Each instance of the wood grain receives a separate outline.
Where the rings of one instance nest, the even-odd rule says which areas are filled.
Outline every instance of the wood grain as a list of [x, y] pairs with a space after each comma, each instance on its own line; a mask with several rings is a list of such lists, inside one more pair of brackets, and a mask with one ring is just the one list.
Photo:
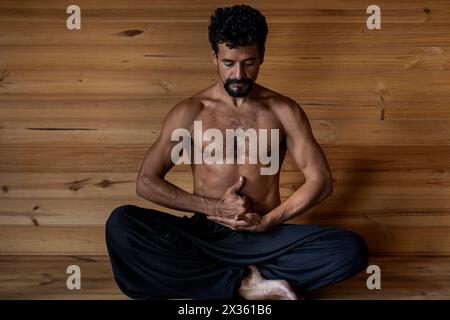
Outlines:
[[[126, 203], [163, 210], [180, 216], [188, 213], [161, 208], [135, 195], [135, 178], [145, 153], [158, 136], [163, 118], [175, 104], [218, 80], [207, 35], [209, 16], [224, 2], [207, 0], [191, 1], [176, 0], [76, 1], [82, 9], [82, 30], [68, 31], [65, 26], [67, 4], [54, 0], [1, 0], [0, 8], [0, 298], [124, 299], [112, 281], [104, 245], [104, 224], [112, 209]], [[450, 129], [450, 5], [447, 0], [377, 1], [382, 11], [382, 30], [368, 31], [365, 25], [367, 3], [359, 0], [337, 1], [280, 1], [249, 2], [266, 15], [269, 26], [265, 59], [258, 78], [259, 83], [296, 100], [308, 114], [315, 137], [325, 152], [333, 173], [335, 192], [327, 199], [291, 223], [312, 223], [347, 228], [363, 235], [374, 255], [394, 255], [373, 258], [383, 269], [383, 291], [370, 291], [365, 288], [365, 274], [317, 293], [316, 298], [369, 299], [449, 299], [450, 293], [447, 288], [450, 250]], [[291, 157], [287, 156], [282, 168], [280, 190], [283, 201], [305, 182]], [[82, 264], [86, 275], [85, 290], [78, 292], [65, 290], [65, 265], [77, 262]], [[168, 176], [168, 180], [188, 191], [192, 191], [192, 179], [188, 166], [175, 166]]]

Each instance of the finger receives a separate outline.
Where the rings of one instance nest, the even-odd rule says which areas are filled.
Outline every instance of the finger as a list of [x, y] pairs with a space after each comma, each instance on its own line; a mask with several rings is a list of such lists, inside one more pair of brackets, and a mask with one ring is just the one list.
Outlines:
[[207, 218], [210, 220], [221, 222], [225, 222], [230, 223], [234, 221], [236, 221], [235, 220], [234, 216], [226, 217], [228, 216], [208, 216]]
[[257, 214], [251, 212], [247, 213], [239, 214], [238, 217], [239, 220], [243, 220], [253, 225], [258, 224], [261, 219], [261, 217]]
[[230, 188], [230, 192], [234, 193], [238, 193], [242, 188], [245, 182], [245, 178], [242, 176], [240, 176], [237, 182]]
[[218, 222], [227, 226], [234, 227], [232, 228], [241, 227], [247, 227], [252, 226], [252, 225], [245, 221], [241, 220], [236, 220], [228, 218], [222, 217], [212, 216], [208, 216], [208, 219], [214, 221]]
[[214, 216], [209, 216], [208, 219], [210, 220], [224, 224], [231, 225], [232, 222], [234, 222], [234, 219], [224, 217]]
[[237, 220], [232, 223], [234, 227], [239, 228], [244, 227], [242, 228], [250, 227], [254, 227], [254, 224], [248, 222], [243, 220]]
[[235, 226], [236, 225], [240, 225], [244, 226], [248, 224], [244, 221], [238, 221], [233, 218], [222, 217], [214, 216], [213, 218], [212, 216], [210, 220], [216, 221], [221, 223], [225, 223], [226, 224]]
[[254, 232], [256, 230], [256, 226], [254, 225], [250, 225], [246, 226], [243, 226], [237, 227], [237, 230], [241, 231], [245, 231]]
[[242, 220], [247, 222], [250, 223], [252, 222], [252, 220], [249, 214], [239, 214], [235, 216], [235, 219], [238, 220]]

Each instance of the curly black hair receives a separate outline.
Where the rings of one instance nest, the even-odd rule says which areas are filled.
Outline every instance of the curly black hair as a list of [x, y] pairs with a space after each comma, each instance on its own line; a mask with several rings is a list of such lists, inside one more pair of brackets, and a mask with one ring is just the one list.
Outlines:
[[215, 15], [211, 16], [211, 22], [208, 28], [209, 32], [209, 40], [216, 55], [218, 54], [218, 43], [224, 43], [231, 49], [235, 48], [236, 46], [257, 45], [260, 56], [262, 57], [265, 51], [265, 43], [268, 31], [268, 29], [265, 17], [257, 10], [248, 5], [242, 4], [224, 8], [217, 8], [215, 11]]

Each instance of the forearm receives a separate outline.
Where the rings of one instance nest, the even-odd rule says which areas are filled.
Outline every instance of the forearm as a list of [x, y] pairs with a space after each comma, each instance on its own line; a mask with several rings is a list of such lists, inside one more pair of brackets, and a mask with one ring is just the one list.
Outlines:
[[182, 211], [202, 213], [208, 215], [213, 214], [218, 200], [204, 197], [189, 193], [169, 182], [163, 179], [157, 177], [150, 179], [143, 179], [138, 184], [136, 190], [137, 194], [147, 200], [162, 206]]
[[269, 212], [264, 218], [269, 220], [271, 225], [276, 225], [286, 221], [305, 212], [316, 205], [321, 202], [330, 195], [333, 189], [330, 184], [325, 184], [322, 182], [314, 180], [308, 180], [284, 202]]

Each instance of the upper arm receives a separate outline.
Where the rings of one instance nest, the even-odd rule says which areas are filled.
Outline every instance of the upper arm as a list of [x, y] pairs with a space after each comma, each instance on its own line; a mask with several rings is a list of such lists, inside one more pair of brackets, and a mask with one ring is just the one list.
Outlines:
[[172, 148], [179, 142], [175, 141], [171, 141], [172, 132], [176, 129], [184, 128], [190, 130], [192, 122], [195, 117], [196, 106], [192, 106], [188, 101], [184, 100], [176, 105], [166, 116], [163, 121], [159, 137], [157, 139], [151, 146], [147, 152], [141, 164], [137, 179], [138, 184], [143, 179], [150, 179], [153, 177], [158, 177], [163, 178], [166, 174], [173, 166], [174, 164], [171, 157]]
[[286, 134], [286, 142], [288, 150], [297, 165], [302, 172], [307, 180], [311, 179], [320, 181], [333, 187], [332, 175], [325, 155], [315, 138], [312, 131], [310, 123], [303, 109], [294, 101], [290, 100], [287, 104], [283, 113], [282, 120]]

